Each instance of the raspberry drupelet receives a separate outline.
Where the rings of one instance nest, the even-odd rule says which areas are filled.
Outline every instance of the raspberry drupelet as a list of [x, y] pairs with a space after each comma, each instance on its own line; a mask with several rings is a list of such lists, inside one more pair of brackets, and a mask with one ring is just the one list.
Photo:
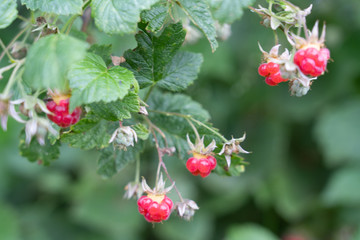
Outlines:
[[140, 197], [137, 203], [139, 212], [145, 217], [146, 221], [156, 223], [161, 222], [168, 219], [171, 213], [171, 209], [173, 208], [173, 201], [164, 194], [160, 195], [147, 194], [149, 195]]
[[69, 114], [69, 98], [64, 98], [66, 99], [61, 99], [57, 101], [53, 100], [47, 102], [46, 106], [49, 111], [53, 113], [54, 114], [49, 114], [47, 115], [49, 119], [59, 126], [65, 128], [75, 124], [79, 121], [81, 113], [81, 108], [79, 107], [75, 108], [73, 112]]
[[267, 62], [269, 63], [264, 63], [260, 65], [258, 69], [259, 75], [266, 77], [265, 80], [266, 83], [271, 86], [275, 86], [282, 82], [288, 81], [288, 79], [286, 79], [282, 78], [280, 71], [280, 65], [276, 63], [272, 62]]

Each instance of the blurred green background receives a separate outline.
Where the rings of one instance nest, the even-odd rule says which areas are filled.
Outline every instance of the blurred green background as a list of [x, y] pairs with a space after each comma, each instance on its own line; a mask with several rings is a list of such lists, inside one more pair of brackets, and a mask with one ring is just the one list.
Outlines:
[[[208, 43], [204, 38], [196, 44], [184, 46], [189, 50], [203, 53], [205, 59], [199, 79], [186, 91], [210, 112], [214, 123], [229, 139], [232, 134], [240, 137], [245, 130], [248, 136], [242, 147], [254, 153], [244, 156], [250, 164], [242, 176], [229, 178], [211, 174], [207, 179], [200, 179], [189, 174], [184, 166], [185, 161], [167, 160], [168, 169], [185, 197], [197, 201], [200, 208], [191, 222], [181, 221], [174, 212], [168, 221], [154, 226], [146, 222], [137, 211], [136, 200], [122, 200], [125, 184], [134, 178], [134, 162], [113, 179], [103, 180], [96, 173], [97, 153], [83, 151], [62, 146], [60, 159], [49, 167], [38, 166], [19, 156], [18, 149], [20, 125], [10, 119], [7, 133], [0, 130], [0, 240], [33, 240], [64, 239], [113, 240], [117, 239], [208, 240], [217, 239], [238, 240], [360, 240], [360, 34], [360, 0], [331, 0], [293, 1], [304, 9], [312, 2], [314, 10], [308, 19], [309, 27], [318, 19], [327, 23], [327, 46], [331, 51], [332, 62], [328, 63], [328, 73], [315, 81], [310, 92], [302, 98], [291, 97], [286, 83], [270, 88], [256, 72], [261, 58], [257, 43], [261, 43], [266, 51], [273, 46], [273, 33], [259, 24], [260, 18], [246, 9], [242, 19], [232, 26], [232, 36], [212, 54]], [[136, 45], [133, 36], [109, 37], [90, 27], [94, 40], [100, 43], [113, 43], [114, 55], [121, 55], [123, 51]], [[142, 157], [142, 176], [152, 176], [156, 168], [156, 156], [149, 150]], [[18, 31], [19, 19], [10, 28], [0, 31], [1, 39], [7, 44]], [[8, 60], [3, 60], [0, 65], [4, 66]], [[1, 90], [5, 81], [0, 81]]]

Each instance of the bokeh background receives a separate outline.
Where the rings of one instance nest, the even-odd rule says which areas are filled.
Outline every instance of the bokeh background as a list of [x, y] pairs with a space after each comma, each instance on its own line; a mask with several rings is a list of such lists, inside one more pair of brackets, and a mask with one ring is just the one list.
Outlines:
[[[308, 19], [309, 27], [318, 19], [327, 23], [327, 45], [335, 62], [328, 63], [328, 72], [315, 81], [310, 92], [306, 96], [299, 98], [290, 96], [287, 83], [273, 88], [264, 83], [264, 79], [256, 73], [261, 57], [257, 42], [261, 43], [265, 50], [269, 50], [274, 43], [272, 31], [261, 26], [258, 15], [246, 10], [242, 19], [232, 26], [232, 36], [212, 54], [208, 43], [204, 38], [196, 44], [184, 46], [189, 50], [203, 53], [205, 59], [199, 79], [186, 92], [201, 103], [211, 114], [214, 125], [229, 138], [233, 134], [240, 137], [246, 131], [247, 139], [242, 146], [253, 153], [245, 156], [250, 164], [241, 176], [228, 178], [211, 174], [207, 179], [199, 179], [189, 174], [184, 166], [185, 161], [166, 160], [170, 173], [175, 179], [184, 196], [197, 202], [201, 208], [190, 222], [181, 221], [174, 213], [167, 222], [153, 226], [145, 221], [137, 211], [136, 200], [122, 200], [125, 184], [132, 180], [134, 175], [134, 162], [111, 180], [105, 180], [96, 174], [97, 153], [83, 151], [62, 146], [60, 159], [49, 167], [38, 166], [21, 157], [18, 152], [20, 125], [10, 120], [7, 132], [0, 130], [0, 240], [61, 240], [65, 239], [110, 240], [126, 239], [201, 240], [225, 239], [230, 240], [360, 240], [360, 29], [360, 0], [330, 0], [304, 1], [292, 1], [304, 9], [312, 2], [314, 10]], [[136, 46], [133, 36], [107, 36], [90, 26], [93, 39], [100, 43], [112, 43], [115, 55], [121, 56], [123, 51]], [[148, 150], [142, 157], [142, 175], [149, 176], [156, 172], [156, 155]], [[20, 20], [16, 20], [8, 29], [0, 31], [0, 37], [7, 44], [18, 31]], [[4, 66], [8, 59], [4, 59], [0, 64]], [[25, 8], [19, 12], [26, 16]], [[1, 90], [5, 81], [0, 81]], [[266, 1], [257, 1], [264, 5]]]

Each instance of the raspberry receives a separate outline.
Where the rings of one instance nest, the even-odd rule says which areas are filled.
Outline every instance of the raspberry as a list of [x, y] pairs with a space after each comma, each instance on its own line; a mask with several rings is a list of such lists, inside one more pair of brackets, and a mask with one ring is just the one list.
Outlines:
[[54, 101], [49, 101], [46, 105], [48, 110], [53, 113], [53, 115], [49, 114], [47, 115], [49, 119], [59, 126], [64, 128], [74, 124], [78, 122], [80, 118], [81, 112], [81, 108], [79, 107], [75, 108], [75, 109], [70, 115], [69, 110], [69, 99], [61, 99], [58, 104]]
[[315, 77], [322, 75], [325, 71], [326, 70], [327, 62], [330, 58], [330, 52], [327, 48], [323, 48], [319, 50], [313, 47], [309, 47], [307, 48], [298, 50], [295, 54], [294, 57], [294, 62], [300, 69], [302, 73]]
[[199, 175], [204, 178], [205, 177], [207, 177], [216, 166], [217, 163], [215, 158], [213, 156], [209, 155], [205, 155], [195, 154], [194, 157], [189, 158], [187, 161], [186, 166], [189, 171], [195, 176]]
[[160, 222], [168, 219], [171, 213], [171, 209], [173, 208], [173, 204], [172, 200], [165, 195], [155, 195], [149, 194], [148, 196], [144, 196], [140, 197], [137, 203], [139, 212], [140, 212], [148, 222]]
[[259, 66], [258, 71], [260, 75], [266, 77], [264, 82], [271, 86], [276, 86], [278, 83], [283, 82], [288, 80], [281, 77], [280, 68], [279, 64], [272, 62], [268, 62], [270, 63], [264, 63]]

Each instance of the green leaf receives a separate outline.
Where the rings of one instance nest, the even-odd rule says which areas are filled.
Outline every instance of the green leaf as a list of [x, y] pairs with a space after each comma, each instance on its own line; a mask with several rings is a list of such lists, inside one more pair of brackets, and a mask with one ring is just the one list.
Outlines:
[[92, 14], [95, 19], [95, 23], [98, 28], [106, 33], [111, 34], [117, 34], [132, 33], [136, 31], [137, 24], [140, 20], [140, 11], [147, 9], [160, 0], [93, 0], [91, 4], [92, 10]]
[[52, 1], [46, 0], [21, 0], [21, 3], [26, 5], [27, 7], [28, 8], [34, 11], [38, 9], [43, 12], [50, 13], [58, 14], [59, 15], [80, 14], [82, 13], [82, 9], [83, 1], [81, 0], [50, 0]]
[[138, 43], [136, 50], [129, 50], [124, 53], [124, 56], [126, 60], [122, 65], [134, 72], [135, 76], [138, 81], [141, 88], [149, 86], [163, 79], [164, 71], [166, 67], [172, 60], [178, 50], [181, 46], [185, 38], [185, 33], [180, 22], [176, 24], [173, 24], [164, 29], [161, 35], [157, 37], [151, 33], [142, 30], [135, 36]]
[[157, 83], [158, 86], [171, 91], [181, 91], [185, 89], [196, 79], [198, 74], [200, 70], [200, 67], [203, 61], [203, 58], [201, 54], [188, 52], [178, 52], [174, 57], [170, 63], [164, 68], [163, 78], [159, 81]]
[[56, 34], [44, 37], [31, 46], [27, 55], [24, 74], [24, 79], [28, 85], [37, 90], [50, 88], [53, 89], [66, 89], [68, 84], [67, 77], [67, 72], [72, 65], [79, 61], [85, 56], [88, 43], [84, 42], [72, 37], [65, 35]]
[[98, 166], [97, 173], [105, 178], [109, 178], [119, 172], [124, 168], [131, 162], [140, 157], [141, 152], [143, 147], [142, 143], [137, 142], [134, 147], [128, 147], [126, 151], [115, 149], [112, 145], [102, 150], [98, 162]]
[[338, 170], [331, 176], [330, 180], [327, 185], [323, 194], [323, 200], [327, 205], [334, 206], [338, 205], [345, 206], [360, 206], [360, 194], [358, 185], [360, 181], [360, 167], [347, 167]]
[[280, 240], [273, 233], [266, 229], [258, 225], [252, 224], [244, 224], [242, 225], [234, 226], [230, 228], [227, 232], [225, 239], [226, 240], [237, 240], [242, 239], [247, 240]]
[[[228, 168], [227, 163], [225, 158], [224, 155], [218, 155], [216, 154], [215, 156], [217, 160], [217, 168], [216, 166], [215, 171], [218, 175], [229, 176], [240, 176], [245, 170], [244, 158], [241, 157], [235, 154], [234, 153], [231, 157], [231, 164]], [[215, 152], [216, 153], [217, 153], [221, 150], [222, 146], [218, 144], [218, 147]]]
[[12, 0], [0, 0], [0, 29], [5, 28], [11, 24], [16, 18], [18, 13], [17, 9], [17, 5], [16, 1]]
[[232, 23], [236, 20], [242, 17], [243, 13], [243, 9], [250, 5], [254, 4], [254, 0], [207, 0], [210, 6], [213, 13], [214, 18], [218, 20], [221, 23], [227, 23], [231, 24]]
[[354, 100], [328, 109], [321, 114], [317, 121], [315, 129], [315, 136], [322, 149], [323, 152], [329, 165], [335, 165], [345, 161], [360, 161], [360, 150], [359, 146], [360, 138], [360, 130], [359, 126], [360, 112], [360, 100]]
[[123, 98], [127, 95], [130, 88], [134, 83], [136, 81], [132, 72], [122, 67], [117, 66], [107, 69], [105, 63], [101, 57], [91, 53], [88, 53], [84, 60], [74, 65], [70, 70], [68, 76], [70, 83], [70, 87], [73, 88], [72, 96], [70, 102], [70, 111], [79, 105], [102, 101], [105, 102], [111, 102]]
[[33, 138], [29, 145], [25, 143], [25, 135], [24, 131], [21, 135], [20, 140], [19, 151], [20, 149], [20, 155], [27, 158], [30, 162], [34, 162], [41, 161], [43, 165], [47, 166], [51, 164], [50, 163], [59, 158], [60, 153], [59, 149], [60, 143], [56, 142], [52, 145], [48, 139], [45, 139], [45, 145], [41, 146], [35, 138]]
[[99, 117], [110, 121], [122, 121], [123, 119], [127, 119], [131, 118], [131, 113], [134, 112], [139, 112], [140, 108], [139, 100], [138, 95], [132, 92], [130, 92], [121, 100], [119, 100], [107, 103], [102, 102], [96, 103], [91, 103], [90, 107], [93, 113]]
[[70, 131], [65, 133], [61, 137], [61, 141], [69, 144], [70, 146], [87, 150], [95, 148], [100, 149], [107, 147], [109, 145], [109, 141], [111, 137], [112, 132], [114, 131], [116, 127], [115, 125], [90, 114], [88, 114], [86, 118], [81, 119], [76, 125], [72, 126]]
[[136, 132], [138, 138], [143, 140], [147, 140], [149, 136], [150, 132], [148, 128], [144, 125], [140, 123], [137, 124], [133, 126], [132, 127], [135, 132]]
[[141, 20], [148, 23], [146, 29], [155, 33], [156, 33], [162, 29], [169, 14], [169, 8], [164, 6], [161, 4], [155, 4], [150, 10], [146, 10], [141, 13]]
[[180, 0], [178, 1], [181, 5], [181, 6], [187, 15], [190, 19], [205, 35], [209, 41], [212, 49], [212, 52], [214, 52], [218, 46], [218, 43], [216, 39], [217, 33], [216, 35], [216, 30], [214, 25], [214, 21], [210, 12], [208, 4], [203, 0]]
[[107, 66], [112, 63], [111, 57], [112, 49], [112, 45], [110, 44], [101, 44], [103, 45], [97, 44], [92, 44], [88, 51], [89, 52], [93, 53], [101, 57], [105, 62]]
[[20, 220], [19, 222], [20, 217], [14, 209], [7, 205], [1, 202], [0, 203], [0, 223], [1, 221], [0, 230], [0, 239], [13, 240], [19, 240], [21, 239], [20, 234], [21, 230], [20, 225]]
[[[171, 93], [161, 94], [155, 91], [151, 96], [148, 102], [150, 111], [149, 116], [152, 122], [162, 130], [166, 136], [168, 145], [176, 147], [179, 154], [180, 158], [184, 159], [188, 156], [187, 152], [189, 148], [185, 138], [188, 133], [194, 141], [194, 132], [186, 119], [182, 117], [178, 116], [166, 115], [166, 112], [191, 116], [195, 119], [206, 125], [216, 133], [217, 129], [212, 128], [208, 121], [210, 117], [207, 111], [203, 109], [201, 105], [185, 95], [179, 94], [169, 94]], [[206, 143], [209, 143], [213, 139], [220, 143], [221, 141], [213, 132], [195, 123], [193, 123], [197, 128], [198, 131], [201, 136], [205, 136]], [[158, 135], [159, 142], [162, 147], [166, 146], [166, 145], [162, 137]]]

